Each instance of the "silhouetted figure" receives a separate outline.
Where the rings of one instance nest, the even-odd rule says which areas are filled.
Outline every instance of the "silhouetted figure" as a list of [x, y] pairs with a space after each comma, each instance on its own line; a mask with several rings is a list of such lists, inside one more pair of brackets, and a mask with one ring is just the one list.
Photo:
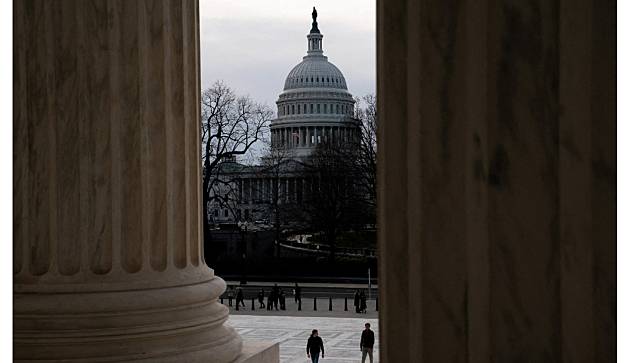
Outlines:
[[370, 324], [366, 322], [365, 327], [362, 333], [360, 343], [360, 349], [362, 353], [362, 363], [365, 363], [366, 357], [368, 354], [370, 363], [373, 363], [373, 348], [375, 341], [375, 337], [374, 333], [370, 328]]
[[276, 295], [274, 296], [279, 296], [280, 289], [276, 283], [275, 283], [273, 287], [272, 288], [272, 292]]
[[260, 304], [259, 308], [265, 308], [264, 299], [264, 291], [265, 290], [261, 289], [257, 296], [259, 304]]
[[295, 302], [298, 303], [298, 302], [301, 303], [301, 288], [297, 285], [299, 284], [295, 283], [294, 294], [295, 298]]
[[320, 352], [323, 359], [324, 357], [324, 350], [323, 343], [322, 339], [318, 336], [318, 332], [315, 328], [308, 340], [306, 349], [308, 358], [311, 358], [312, 363], [318, 363], [320, 354]]
[[238, 311], [239, 307], [240, 302], [241, 304], [245, 309], [243, 291], [241, 287], [240, 286], [237, 290], [236, 297], [236, 308]]
[[274, 304], [274, 292], [271, 290], [268, 295], [268, 302], [267, 300], [268, 305], [267, 310], [273, 310]]
[[363, 289], [360, 293], [360, 312], [362, 313], [366, 313], [367, 304], [366, 301], [366, 296], [364, 291]]
[[358, 290], [356, 290], [354, 296], [354, 302], [355, 312], [358, 313], [360, 312], [360, 295]]
[[232, 307], [232, 300], [234, 296], [234, 293], [232, 288], [231, 286], [228, 290], [227, 295], [229, 306], [230, 307]]
[[279, 297], [280, 308], [281, 310], [285, 310], [285, 295], [284, 291], [280, 290]]

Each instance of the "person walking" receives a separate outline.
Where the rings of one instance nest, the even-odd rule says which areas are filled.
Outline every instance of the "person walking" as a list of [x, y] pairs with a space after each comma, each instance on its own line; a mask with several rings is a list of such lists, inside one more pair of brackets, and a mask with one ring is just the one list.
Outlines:
[[306, 350], [307, 352], [307, 357], [311, 359], [313, 363], [318, 363], [321, 352], [321, 357], [324, 358], [324, 348], [322, 339], [318, 335], [318, 330], [313, 329], [310, 337], [308, 338]]
[[301, 288], [297, 285], [299, 284], [295, 283], [294, 293], [295, 299], [295, 303], [301, 302]]
[[282, 290], [280, 290], [279, 295], [279, 299], [280, 309], [282, 310], [286, 310], [286, 299], [285, 292]]
[[363, 289], [360, 293], [360, 310], [362, 313], [366, 313], [367, 306], [366, 299], [366, 295]]
[[354, 302], [355, 312], [358, 313], [360, 312], [360, 296], [358, 290], [356, 290], [354, 296]]
[[236, 295], [236, 310], [239, 310], [239, 305], [241, 302], [241, 305], [245, 308], [244, 300], [243, 291], [241, 287], [238, 287]]
[[264, 308], [265, 308], [264, 299], [264, 289], [262, 288], [259, 292], [257, 298], [260, 305], [259, 309]]
[[268, 307], [267, 305], [267, 310], [271, 311], [272, 309], [273, 311], [274, 296], [274, 292], [271, 290], [268, 295], [267, 301]]
[[373, 348], [375, 341], [375, 337], [374, 333], [370, 328], [370, 323], [366, 323], [365, 328], [362, 333], [360, 343], [360, 349], [362, 353], [362, 363], [365, 363], [366, 357], [368, 354], [370, 363], [373, 363]]

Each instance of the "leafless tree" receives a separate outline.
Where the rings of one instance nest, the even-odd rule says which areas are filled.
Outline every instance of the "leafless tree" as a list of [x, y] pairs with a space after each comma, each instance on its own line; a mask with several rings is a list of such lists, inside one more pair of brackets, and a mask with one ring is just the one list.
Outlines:
[[314, 230], [322, 232], [324, 242], [330, 246], [330, 260], [334, 261], [336, 246], [336, 239], [341, 231], [346, 230], [357, 223], [364, 212], [362, 201], [364, 194], [355, 188], [356, 171], [353, 160], [347, 157], [355, 148], [353, 144], [323, 143], [317, 146], [307, 163], [308, 169], [307, 173], [311, 180], [311, 192], [307, 201], [304, 205], [304, 209], [309, 219], [310, 227]]
[[212, 243], [209, 226], [208, 213], [210, 205], [217, 205], [223, 208], [229, 208], [234, 214], [236, 210], [231, 204], [237, 199], [233, 197], [235, 180], [225, 177], [225, 164], [247, 154], [264, 136], [273, 114], [269, 107], [255, 102], [248, 97], [238, 97], [233, 90], [221, 81], [218, 81], [202, 92], [201, 99], [203, 182], [203, 212], [204, 238], [207, 245]]
[[377, 165], [377, 142], [376, 138], [378, 125], [376, 107], [376, 98], [373, 94], [369, 94], [361, 98], [356, 99], [355, 113], [354, 117], [360, 121], [360, 139], [354, 165], [358, 173], [359, 181], [368, 195], [367, 201], [374, 209], [376, 204], [377, 184]]
[[271, 180], [268, 212], [268, 218], [272, 224], [275, 235], [274, 239], [276, 243], [276, 252], [278, 259], [280, 256], [280, 242], [282, 234], [284, 219], [292, 220], [296, 216], [289, 212], [293, 210], [292, 201], [285, 198], [284, 191], [280, 191], [280, 181], [291, 172], [290, 168], [293, 162], [293, 153], [291, 149], [281, 145], [272, 145], [265, 151], [265, 155], [262, 158], [260, 172], [262, 177], [267, 177]]

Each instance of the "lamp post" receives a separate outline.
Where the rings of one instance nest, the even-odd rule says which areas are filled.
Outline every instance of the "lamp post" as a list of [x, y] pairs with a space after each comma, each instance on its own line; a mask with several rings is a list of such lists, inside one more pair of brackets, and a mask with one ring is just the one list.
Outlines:
[[240, 281], [240, 285], [244, 285], [247, 284], [246, 267], [246, 263], [247, 247], [245, 235], [250, 224], [248, 221], [238, 221], [238, 225], [241, 231], [242, 237], [242, 273]]

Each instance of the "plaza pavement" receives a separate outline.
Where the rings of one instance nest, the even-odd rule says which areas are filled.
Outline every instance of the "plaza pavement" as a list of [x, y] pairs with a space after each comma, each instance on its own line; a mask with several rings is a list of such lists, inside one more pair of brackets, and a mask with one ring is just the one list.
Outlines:
[[354, 317], [288, 316], [282, 314], [278, 315], [250, 315], [234, 314], [231, 310], [231, 316], [226, 324], [235, 328], [245, 341], [268, 341], [279, 343], [280, 357], [280, 363], [299, 363], [310, 362], [306, 356], [306, 344], [312, 329], [318, 329], [320, 336], [323, 340], [325, 349], [325, 359], [320, 358], [320, 363], [344, 363], [361, 361], [361, 353], [359, 349], [360, 336], [366, 322], [370, 323], [376, 337], [374, 349], [374, 362], [379, 362], [378, 355], [379, 340], [378, 335], [378, 321], [376, 316], [370, 318], [354, 313]]

